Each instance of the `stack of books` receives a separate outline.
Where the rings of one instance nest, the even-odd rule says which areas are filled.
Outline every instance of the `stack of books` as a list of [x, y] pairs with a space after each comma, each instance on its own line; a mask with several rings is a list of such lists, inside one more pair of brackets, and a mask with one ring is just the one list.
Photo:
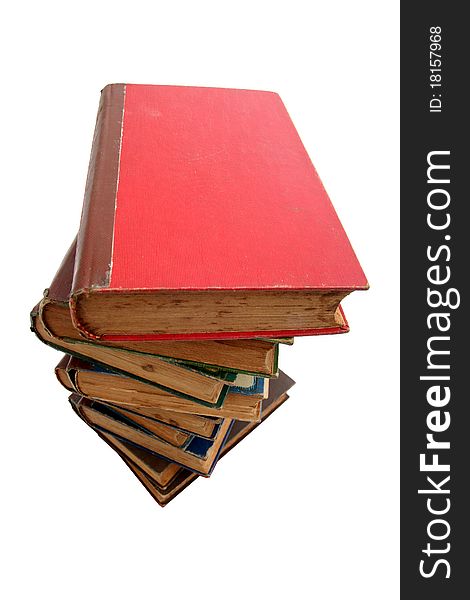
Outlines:
[[367, 281], [329, 199], [277, 93], [230, 89], [112, 84], [102, 90], [79, 230], [53, 281], [31, 313], [32, 329], [43, 342], [65, 353], [54, 371], [62, 385], [71, 392], [69, 399], [74, 412], [111, 446], [161, 506], [166, 504], [200, 475], [208, 478], [221, 457], [285, 401], [294, 382], [278, 369], [279, 344], [291, 345], [295, 336], [342, 333], [349, 330], [340, 303], [351, 291], [368, 289]]

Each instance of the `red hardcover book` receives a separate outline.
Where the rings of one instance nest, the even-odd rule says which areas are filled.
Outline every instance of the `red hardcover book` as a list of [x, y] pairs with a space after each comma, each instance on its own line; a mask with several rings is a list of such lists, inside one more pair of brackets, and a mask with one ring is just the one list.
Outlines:
[[74, 325], [86, 338], [118, 340], [135, 339], [222, 338], [305, 335], [340, 332], [346, 328], [338, 304], [350, 291], [368, 288], [367, 281], [331, 203], [279, 96], [271, 92], [210, 88], [113, 84], [103, 90], [96, 126], [79, 235], [70, 306]]

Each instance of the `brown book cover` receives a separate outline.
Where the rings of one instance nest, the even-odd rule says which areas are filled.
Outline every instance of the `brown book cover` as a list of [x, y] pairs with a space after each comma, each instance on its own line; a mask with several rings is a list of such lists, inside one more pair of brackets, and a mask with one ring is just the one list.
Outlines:
[[[243, 393], [237, 392], [234, 388], [230, 388], [222, 403], [216, 406], [195, 401], [149, 385], [144, 382], [107, 370], [99, 368], [95, 365], [71, 356], [67, 363], [61, 361], [56, 368], [56, 373], [59, 380], [67, 389], [85, 397], [98, 399], [106, 403], [135, 411], [150, 417], [155, 417], [157, 413], [163, 409], [179, 413], [197, 414], [202, 416], [256, 421], [260, 419], [262, 399], [260, 394]], [[265, 390], [269, 388], [269, 382], [275, 382], [276, 378], [264, 381]], [[268, 395], [264, 390], [263, 395]]]
[[[161, 507], [167, 504], [197, 478], [196, 474], [181, 467], [172, 462], [162, 459], [147, 449], [139, 448], [125, 440], [118, 438], [107, 432], [97, 431], [98, 435], [114, 449]], [[287, 391], [294, 385], [294, 381], [281, 371], [279, 379], [274, 382], [270, 389], [270, 395], [263, 403], [262, 422], [289, 398]], [[235, 421], [228, 435], [225, 443], [220, 453], [220, 458], [229, 451], [261, 423]]]
[[[212, 438], [216, 431], [218, 426], [222, 419], [214, 417], [210, 417], [194, 414], [170, 411], [163, 409], [154, 408], [151, 414], [146, 414], [141, 412], [137, 412], [119, 405], [111, 404], [115, 410], [119, 411], [128, 418], [132, 419], [136, 414], [138, 418], [145, 418], [175, 427], [201, 437]], [[75, 374], [73, 370], [73, 359], [68, 355], [64, 355], [54, 370], [58, 379], [65, 388], [73, 393], [77, 393], [77, 387], [75, 381]], [[69, 365], [72, 361], [72, 369], [69, 369]]]
[[75, 411], [91, 426], [99, 430], [113, 434], [118, 437], [129, 441], [139, 447], [148, 449], [155, 454], [178, 464], [205, 477], [209, 477], [217, 462], [223, 444], [233, 423], [232, 419], [224, 419], [219, 426], [216, 434], [213, 439], [205, 439], [194, 436], [184, 447], [178, 447], [149, 431], [142, 428], [139, 424], [115, 414], [111, 408], [97, 401], [73, 393], [69, 399]]

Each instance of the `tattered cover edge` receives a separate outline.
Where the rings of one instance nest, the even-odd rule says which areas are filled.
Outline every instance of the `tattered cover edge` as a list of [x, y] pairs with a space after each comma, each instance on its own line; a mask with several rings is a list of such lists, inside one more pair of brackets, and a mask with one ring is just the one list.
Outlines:
[[[173, 482], [178, 478], [180, 479], [177, 486], [171, 487], [170, 481], [164, 489], [158, 489], [160, 486], [144, 473], [128, 458], [116, 448], [106, 439], [80, 414], [75, 403], [81, 397], [75, 394], [70, 396], [69, 400], [72, 407], [79, 417], [96, 432], [98, 436], [113, 449], [126, 464], [160, 506], [165, 506], [195, 480], [199, 477], [197, 474], [185, 468], [183, 472], [176, 473]], [[280, 393], [259, 422], [239, 422], [244, 424], [241, 430], [234, 437], [235, 441], [232, 444], [229, 438], [220, 450], [219, 459], [224, 456], [282, 405], [290, 397], [287, 393], [295, 383], [290, 377], [281, 371], [279, 379], [275, 381], [272, 392]], [[234, 424], [236, 427], [239, 423]], [[147, 481], [150, 485], [146, 485]]]
[[[225, 418], [219, 418], [220, 423], [214, 423], [210, 434], [206, 435], [201, 434], [168, 422], [139, 412], [138, 408], [133, 409], [130, 407], [120, 406], [104, 401], [97, 399], [98, 403], [109, 407], [118, 412], [124, 411], [125, 414], [129, 413], [128, 418], [132, 420], [132, 415], [134, 414], [177, 430], [186, 434], [206, 440], [213, 440], [217, 433], [219, 427], [224, 419]], [[160, 412], [167, 412], [164, 408]]]
[[[80, 353], [79, 351], [69, 349], [60, 345], [61, 338], [56, 338], [49, 332], [41, 319], [43, 326], [47, 333], [57, 341], [56, 343], [44, 339], [39, 333], [35, 324], [35, 320], [41, 317], [41, 302], [31, 310], [30, 317], [30, 329], [41, 342], [61, 352], [64, 352], [80, 360], [89, 365], [95, 364], [112, 373], [133, 379], [169, 393], [172, 395], [185, 399], [199, 405], [217, 408], [222, 406], [226, 396], [231, 388], [225, 384], [222, 387], [216, 403], [210, 403], [206, 401], [178, 391], [163, 385], [125, 371], [116, 367], [112, 367], [108, 364]], [[82, 342], [76, 342], [76, 344], [79, 348]], [[71, 343], [75, 343], [72, 339]], [[89, 343], [84, 340], [84, 343]]]
[[[133, 469], [132, 464], [146, 477], [151, 481], [153, 486], [156, 488], [157, 494], [167, 493], [175, 487], [176, 479], [181, 479], [181, 474], [185, 473], [186, 475], [190, 474], [195, 478], [199, 477], [196, 474], [180, 467], [171, 477], [165, 485], [159, 484], [157, 480], [153, 478], [137, 465], [130, 456], [127, 456], [124, 452], [114, 445], [115, 440], [123, 443], [123, 441], [116, 438], [111, 434], [95, 430], [95, 432], [107, 445], [111, 447], [127, 465], [132, 471]], [[155, 497], [154, 498], [161, 506], [165, 505], [160, 503], [160, 500]], [[167, 461], [169, 466], [173, 464]], [[144, 482], [143, 485], [147, 487]]]
[[118, 375], [125, 378], [135, 380], [139, 382], [164, 391], [173, 396], [186, 399], [201, 405], [206, 406], [220, 408], [222, 405], [227, 395], [233, 388], [220, 380], [208, 377], [208, 379], [217, 381], [222, 386], [215, 402], [211, 402], [201, 399], [183, 391], [177, 390], [158, 382], [148, 380], [136, 374], [131, 373], [86, 355], [81, 355], [80, 352], [73, 351], [68, 348], [62, 348], [63, 351], [73, 357], [74, 369], [78, 371], [80, 370], [84, 371], [103, 372], [110, 375]]
[[[266, 332], [262, 337], [260, 332], [232, 332], [216, 334], [199, 333], [191, 334], [166, 334], [147, 336], [118, 336], [106, 335], [102, 336], [102, 341], [134, 341], [139, 340], [143, 341], [160, 340], [198, 340], [205, 339], [212, 340], [235, 339], [256, 339], [272, 343], [285, 343], [292, 346], [293, 340], [292, 335], [305, 336], [345, 333], [349, 332], [349, 326], [341, 303], [338, 308], [339, 315], [342, 322], [337, 327], [329, 328], [319, 328], [302, 331]], [[75, 238], [67, 252], [49, 288], [45, 290], [44, 297], [39, 305], [39, 314], [44, 327], [51, 337], [56, 337], [47, 329], [47, 324], [42, 317], [44, 306], [50, 302], [59, 302], [68, 303], [71, 291], [69, 284], [72, 279], [72, 274], [75, 269], [76, 257], [77, 238]], [[171, 357], [160, 356], [163, 360], [168, 359], [168, 362], [173, 362]], [[82, 343], [93, 343], [93, 339], [84, 339]], [[192, 362], [181, 359], [173, 359], [177, 362]], [[142, 353], [138, 351], [122, 349], [126, 351]], [[77, 340], [69, 340], [74, 343], [81, 343]], [[37, 311], [37, 306], [32, 312]], [[260, 376], [259, 372], [254, 374]], [[219, 368], [223, 370], [224, 366]]]
[[[197, 435], [191, 432], [183, 431], [181, 428], [173, 426], [167, 423], [158, 422], [166, 431], [177, 431], [186, 435], [188, 437], [181, 444], [175, 443], [146, 427], [146, 426], [123, 413], [118, 409], [108, 404], [100, 402], [99, 399], [90, 398], [82, 396], [79, 390], [71, 390], [73, 395], [77, 395], [81, 398], [77, 403], [77, 408], [82, 415], [82, 404], [85, 400], [90, 409], [99, 413], [112, 420], [134, 429], [146, 435], [159, 440], [165, 444], [186, 452], [188, 447]], [[93, 425], [94, 429], [100, 429], [104, 431], [109, 431], [104, 427]], [[116, 435], [117, 438], [124, 439], [122, 436]], [[138, 447], [138, 444], [132, 444]]]
[[[133, 446], [140, 448], [171, 462], [178, 464], [183, 468], [202, 476], [209, 477], [216, 465], [220, 456], [224, 451], [225, 445], [231, 434], [232, 429], [240, 429], [234, 436], [238, 436], [245, 430], [248, 432], [254, 428], [275, 410], [277, 402], [280, 396], [287, 393], [295, 383], [289, 376], [282, 372], [280, 372], [280, 379], [274, 380], [270, 396], [272, 400], [259, 421], [255, 422], [244, 421], [231, 419], [231, 423], [227, 430], [221, 443], [212, 460], [212, 465], [207, 474], [201, 472], [190, 468], [182, 463], [170, 459], [164, 455], [154, 450], [150, 450], [144, 446], [95, 424], [86, 417], [80, 409], [82, 402], [92, 400], [75, 393], [69, 396], [69, 401], [85, 422], [98, 433], [102, 431], [126, 442]], [[242, 435], [233, 445], [245, 436]]]
[[[198, 478], [197, 474], [186, 469], [182, 472], [176, 473], [174, 477], [168, 485], [164, 488], [145, 473], [130, 459], [113, 446], [113, 443], [104, 438], [97, 431], [97, 433], [119, 456], [154, 499], [163, 508]], [[289, 397], [286, 391], [281, 394], [273, 405], [260, 422], [252, 423], [245, 422], [243, 429], [233, 438], [233, 442], [229, 439], [220, 454], [219, 460], [222, 458], [280, 407]]]
[[[71, 376], [68, 370], [68, 365], [70, 361], [71, 356], [67, 354], [64, 354], [59, 362], [54, 369], [55, 376], [61, 385], [70, 392], [75, 393], [79, 393]], [[61, 378], [60, 373], [64, 373], [66, 380], [64, 382]]]
[[76, 236], [67, 251], [49, 287], [44, 292], [44, 298], [46, 299], [51, 298], [51, 301], [67, 303], [69, 298], [75, 263], [77, 243], [77, 236]]
[[[83, 338], [79, 340], [55, 335], [49, 328], [43, 316], [45, 307], [49, 304], [62, 304], [69, 307], [69, 302], [75, 262], [77, 239], [76, 236], [63, 259], [49, 287], [45, 289], [42, 299], [30, 312], [31, 330], [37, 334], [33, 320], [38, 315], [45, 330], [50, 337], [56, 340], [63, 340], [69, 343], [95, 345], [96, 341]], [[271, 374], [247, 371], [224, 366], [178, 358], [131, 349], [111, 346], [115, 349], [127, 353], [156, 356], [166, 362], [198, 371], [203, 370], [204, 376], [222, 380], [226, 378], [230, 381], [230, 373], [242, 372], [256, 376], [277, 377], [277, 364], [275, 360], [275, 370]], [[278, 353], [278, 343], [293, 344], [293, 338], [274, 340], [260, 338], [259, 341], [275, 344], [274, 352]], [[218, 370], [220, 376], [206, 372], [206, 368]], [[38, 335], [42, 342], [47, 343]], [[76, 356], [81, 356], [79, 351]], [[110, 347], [105, 344], [104, 347]], [[127, 372], [122, 371], [125, 375]]]
[[[78, 340], [62, 336], [55, 336], [48, 326], [46, 321], [43, 317], [45, 305], [54, 303], [55, 299], [51, 291], [52, 287], [45, 290], [45, 297], [31, 310], [30, 317], [31, 329], [42, 342], [72, 354], [88, 362], [93, 362], [102, 365], [111, 370], [160, 388], [174, 392], [178, 395], [192, 399], [191, 395], [179, 392], [119, 368], [108, 365], [100, 360], [80, 352], [80, 346], [84, 346], [117, 350], [124, 355], [128, 354], [149, 355], [163, 362], [185, 370], [196, 373], [209, 379], [217, 381], [226, 386], [234, 381], [237, 370], [200, 362], [181, 360], [156, 354], [142, 352], [137, 350], [107, 345], [98, 345], [96, 341], [82, 338]], [[56, 341], [55, 346], [53, 341], [45, 340], [39, 333], [35, 324], [36, 317], [40, 319], [41, 325], [47, 334]], [[61, 341], [72, 344], [76, 350], [66, 349], [59, 345]], [[254, 372], [254, 376], [275, 377], [277, 373], [267, 375]]]
[[[63, 386], [70, 392], [74, 393], [106, 407], [121, 414], [121, 410], [125, 413], [130, 413], [126, 418], [132, 421], [132, 413], [139, 415], [138, 409], [134, 410], [130, 407], [122, 405], [116, 405], [108, 401], [93, 397], [86, 396], [79, 387], [76, 377], [78, 372], [83, 366], [83, 360], [70, 354], [64, 354], [54, 370], [59, 383]], [[219, 422], [214, 422], [213, 429], [210, 435], [202, 435], [166, 421], [143, 414], [139, 414], [144, 418], [158, 423], [172, 430], [177, 430], [193, 437], [197, 437], [207, 440], [212, 440], [216, 435], [219, 427], [224, 419], [215, 417]], [[70, 387], [66, 386], [64, 382], [60, 379], [59, 371], [64, 371], [68, 379]], [[140, 424], [135, 424], [140, 428], [147, 429]], [[151, 435], [159, 436], [150, 431]], [[167, 412], [162, 407], [161, 412]]]
[[[208, 470], [204, 472], [188, 466], [179, 461], [170, 459], [162, 453], [154, 450], [150, 450], [144, 446], [120, 435], [112, 432], [104, 427], [96, 425], [86, 417], [82, 410], [82, 402], [93, 402], [93, 400], [75, 393], [69, 395], [69, 401], [76, 413], [96, 432], [102, 431], [110, 434], [117, 438], [125, 441], [132, 445], [150, 452], [164, 459], [177, 464], [183, 468], [200, 476], [208, 478], [212, 473], [219, 459], [222, 450], [229, 435], [235, 419], [230, 419], [227, 429], [218, 447], [215, 451], [212, 457], [207, 456], [200, 461], [207, 462]], [[181, 452], [186, 453], [185, 448], [178, 448]], [[160, 440], [155, 434], [150, 435]], [[172, 446], [167, 441], [163, 443]]]
[[[39, 315], [43, 326], [48, 335], [53, 338], [58, 339], [49, 329], [47, 323], [43, 317], [44, 309], [48, 304], [55, 303], [59, 303], [68, 304], [75, 262], [77, 242], [77, 235], [71, 244], [62, 260], [60, 265], [49, 287], [44, 290], [42, 299], [32, 310], [30, 314], [32, 331], [37, 333], [33, 325], [33, 318]], [[43, 341], [39, 335], [37, 336]]]
[[71, 296], [69, 301], [73, 325], [85, 336], [93, 339], [97, 337], [85, 330], [76, 315], [76, 294], [95, 288], [106, 288], [109, 284], [112, 260], [114, 221], [119, 175], [119, 166], [121, 147], [126, 84], [109, 84], [102, 90], [93, 140], [86, 185], [80, 227], [78, 236]]
[[[78, 409], [78, 406], [80, 398], [80, 394], [73, 394], [69, 396], [69, 403], [73, 410], [80, 419], [95, 433], [104, 441], [124, 460], [124, 454], [118, 449], [114, 447], [110, 441], [104, 436], [114, 437], [114, 435], [110, 433], [106, 433], [96, 430], [92, 424], [88, 422]], [[154, 484], [158, 485], [162, 490], [166, 490], [173, 482], [175, 478], [181, 475], [181, 470], [178, 470], [165, 486], [161, 486], [155, 479]], [[185, 471], [197, 477], [194, 473], [184, 470]], [[171, 464], [167, 459], [163, 459], [169, 464]]]
[[[230, 386], [223, 384], [216, 402], [210, 402], [184, 393], [159, 383], [149, 381], [137, 375], [131, 374], [119, 369], [110, 366], [105, 363], [83, 356], [78, 353], [73, 353], [67, 349], [67, 353], [71, 355], [79, 363], [74, 367], [78, 370], [86, 371], [100, 371], [105, 375], [118, 376], [138, 381], [146, 385], [160, 389], [172, 395], [194, 403], [196, 405], [200, 405], [216, 409], [221, 408], [227, 395], [230, 391]], [[197, 406], [194, 406], [195, 411], [197, 414]]]

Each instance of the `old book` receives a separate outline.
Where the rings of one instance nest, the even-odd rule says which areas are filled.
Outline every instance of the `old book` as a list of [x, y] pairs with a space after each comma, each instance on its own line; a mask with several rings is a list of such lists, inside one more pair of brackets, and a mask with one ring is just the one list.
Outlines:
[[255, 421], [259, 420], [261, 412], [261, 403], [267, 392], [268, 386], [263, 382], [262, 390], [258, 383], [252, 392], [237, 388], [231, 389], [221, 404], [210, 404], [176, 395], [143, 382], [102, 368], [94, 364], [79, 360], [70, 356], [67, 362], [61, 361], [56, 368], [56, 374], [60, 382], [69, 390], [81, 395], [102, 400], [106, 403], [126, 408], [140, 413], [145, 416], [154, 417], [163, 410], [223, 418], [228, 418]]
[[162, 358], [178, 363], [193, 365], [203, 370], [206, 375], [220, 375], [221, 368], [227, 371], [242, 372], [271, 376], [277, 374], [278, 364], [278, 343], [292, 344], [292, 338], [273, 341], [255, 339], [247, 340], [239, 340], [139, 341], [127, 341], [117, 342], [101, 340], [93, 342], [85, 340], [73, 326], [68, 303], [72, 282], [75, 258], [76, 240], [74, 240], [49, 288], [45, 292], [44, 300], [32, 311], [32, 328], [42, 341], [71, 354], [93, 360], [150, 381], [159, 382], [162, 365]]
[[95, 432], [111, 446], [122, 458], [126, 458], [143, 473], [150, 478], [158, 487], [159, 491], [164, 493], [167, 489], [181, 473], [194, 475], [192, 472], [185, 469], [176, 463], [167, 460], [143, 448], [134, 445], [126, 440], [117, 437], [110, 433], [95, 429]]
[[[162, 409], [154, 408], [152, 414], [146, 415], [131, 409], [130, 408], [111, 404], [114, 410], [121, 412], [126, 418], [135, 419], [148, 418], [163, 424], [167, 424], [189, 433], [202, 437], [209, 438], [213, 438], [222, 419], [220, 418], [180, 412], [175, 412]], [[67, 368], [70, 358], [68, 355], [64, 355], [55, 370], [57, 376], [59, 380], [66, 389], [72, 392], [77, 392], [70, 378]]]
[[351, 291], [368, 289], [368, 283], [341, 224], [279, 96], [271, 92], [209, 88], [114, 84], [103, 89], [96, 125], [77, 246], [71, 296], [69, 302], [73, 325], [88, 339], [129, 340], [194, 338], [280, 337], [342, 332], [346, 327], [338, 304]]
[[220, 370], [216, 373], [189, 367], [185, 365], [171, 362], [161, 357], [104, 347], [93, 344], [71, 341], [66, 338], [57, 338], [51, 335], [45, 326], [40, 314], [41, 310], [40, 305], [33, 308], [31, 315], [31, 328], [43, 342], [57, 349], [62, 350], [76, 357], [93, 362], [102, 366], [135, 378], [176, 395], [181, 395], [193, 400], [218, 405], [223, 401], [228, 389], [226, 384], [231, 380], [235, 380], [236, 373], [228, 374]]
[[83, 397], [73, 393], [69, 399], [73, 408], [89, 425], [98, 430], [111, 433], [117, 437], [126, 440], [139, 447], [144, 448], [152, 452], [200, 475], [208, 477], [212, 472], [216, 464], [220, 451], [233, 423], [232, 419], [225, 419], [219, 424], [217, 432], [213, 439], [206, 439], [194, 436], [183, 446], [178, 447], [129, 419], [124, 419], [107, 406], [92, 399]]
[[126, 425], [134, 430], [138, 430], [143, 433], [167, 443], [177, 448], [184, 449], [188, 447], [193, 441], [195, 437], [194, 434], [187, 432], [173, 426], [168, 425], [151, 418], [145, 417], [137, 413], [131, 414], [127, 412], [93, 400], [90, 405], [94, 412], [98, 412], [102, 415], [107, 417], [108, 422], [118, 422]]
[[[196, 479], [197, 475], [168, 461], [164, 461], [145, 449], [137, 449], [131, 444], [108, 433], [97, 432], [119, 455], [158, 503], [164, 506]], [[281, 372], [279, 379], [272, 384], [269, 397], [264, 403], [262, 414], [262, 422], [288, 399], [287, 391], [291, 388], [294, 383], [287, 375]], [[247, 435], [260, 424], [239, 421], [235, 421], [219, 456], [222, 457]]]
[[[145, 428], [168, 441], [171, 437], [168, 433], [166, 437], [157, 433], [162, 426], [169, 427], [178, 432], [177, 443], [173, 444], [183, 446], [190, 441], [188, 434], [207, 439], [214, 439], [215, 436], [223, 419], [218, 419], [196, 415], [188, 415], [185, 413], [168, 413], [168, 411], [161, 411], [159, 418], [143, 414], [134, 410], [130, 410], [121, 406], [103, 403], [121, 418], [129, 420]], [[205, 428], [199, 426], [201, 420], [205, 420]], [[200, 420], [195, 426], [194, 422], [195, 418]], [[165, 417], [169, 414], [173, 415], [170, 419]]]
[[[43, 328], [37, 313], [33, 308], [31, 316], [32, 328], [43, 342], [57, 349], [65, 351], [73, 356], [79, 361], [93, 361], [94, 364], [140, 381], [147, 386], [151, 386], [164, 393], [181, 396], [195, 402], [206, 403], [210, 405], [219, 406], [223, 401], [228, 390], [226, 382], [210, 377], [193, 369], [183, 368], [152, 356], [146, 361], [132, 353], [125, 357], [111, 349], [104, 348], [98, 353], [91, 351], [89, 345], [83, 344], [72, 344], [64, 340], [51, 339]], [[99, 359], [93, 358], [99, 353]]]

